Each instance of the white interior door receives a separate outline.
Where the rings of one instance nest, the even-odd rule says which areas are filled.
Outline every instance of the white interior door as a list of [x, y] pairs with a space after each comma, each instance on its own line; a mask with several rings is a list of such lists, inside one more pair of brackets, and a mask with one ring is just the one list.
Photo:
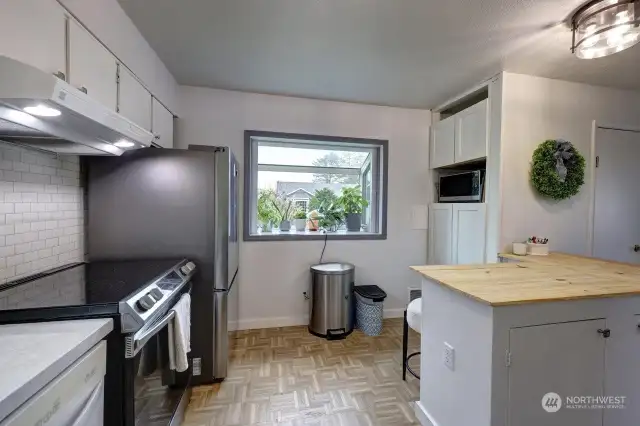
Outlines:
[[593, 253], [595, 257], [623, 262], [640, 263], [640, 251], [634, 251], [634, 245], [640, 245], [640, 168], [638, 164], [640, 160], [640, 132], [627, 131], [598, 128], [596, 132], [596, 154], [599, 159], [596, 170], [595, 191], [594, 248]]

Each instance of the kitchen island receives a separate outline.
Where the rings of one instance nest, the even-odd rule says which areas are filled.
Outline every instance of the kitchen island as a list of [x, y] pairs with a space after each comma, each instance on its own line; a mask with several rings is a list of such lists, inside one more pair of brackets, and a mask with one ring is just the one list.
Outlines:
[[[504, 255], [505, 264], [420, 266], [411, 268], [422, 275], [421, 393], [416, 412], [423, 425], [446, 426], [538, 426], [542, 425], [583, 426], [599, 425], [622, 426], [636, 424], [640, 416], [640, 331], [640, 266], [556, 253], [543, 257]], [[563, 406], [558, 410], [550, 406], [543, 410], [543, 395], [557, 393]], [[567, 397], [623, 397], [593, 404], [587, 399], [567, 399]]]

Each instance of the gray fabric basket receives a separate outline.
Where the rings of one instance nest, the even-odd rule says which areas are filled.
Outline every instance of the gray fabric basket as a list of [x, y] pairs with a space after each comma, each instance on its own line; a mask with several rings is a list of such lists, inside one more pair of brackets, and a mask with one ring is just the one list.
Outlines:
[[365, 335], [372, 336], [376, 336], [381, 335], [383, 323], [383, 302], [375, 302], [371, 299], [363, 297], [357, 293], [355, 293], [356, 299], [356, 325]]

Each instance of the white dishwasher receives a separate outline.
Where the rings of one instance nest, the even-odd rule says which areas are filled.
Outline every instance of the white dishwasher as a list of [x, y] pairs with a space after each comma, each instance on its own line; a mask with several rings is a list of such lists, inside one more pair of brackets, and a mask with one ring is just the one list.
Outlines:
[[102, 341], [91, 349], [81, 357], [0, 423], [1, 426], [102, 426], [104, 409], [104, 378], [106, 370], [106, 342]]

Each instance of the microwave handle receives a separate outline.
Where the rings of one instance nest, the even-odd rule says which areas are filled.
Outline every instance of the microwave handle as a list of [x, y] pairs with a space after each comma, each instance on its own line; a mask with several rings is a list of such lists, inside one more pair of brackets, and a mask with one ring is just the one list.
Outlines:
[[167, 315], [157, 322], [153, 324], [150, 328], [139, 332], [131, 336], [126, 337], [125, 346], [125, 358], [134, 358], [140, 351], [145, 344], [156, 334], [163, 328], [172, 321], [175, 316], [175, 311], [171, 310]]

